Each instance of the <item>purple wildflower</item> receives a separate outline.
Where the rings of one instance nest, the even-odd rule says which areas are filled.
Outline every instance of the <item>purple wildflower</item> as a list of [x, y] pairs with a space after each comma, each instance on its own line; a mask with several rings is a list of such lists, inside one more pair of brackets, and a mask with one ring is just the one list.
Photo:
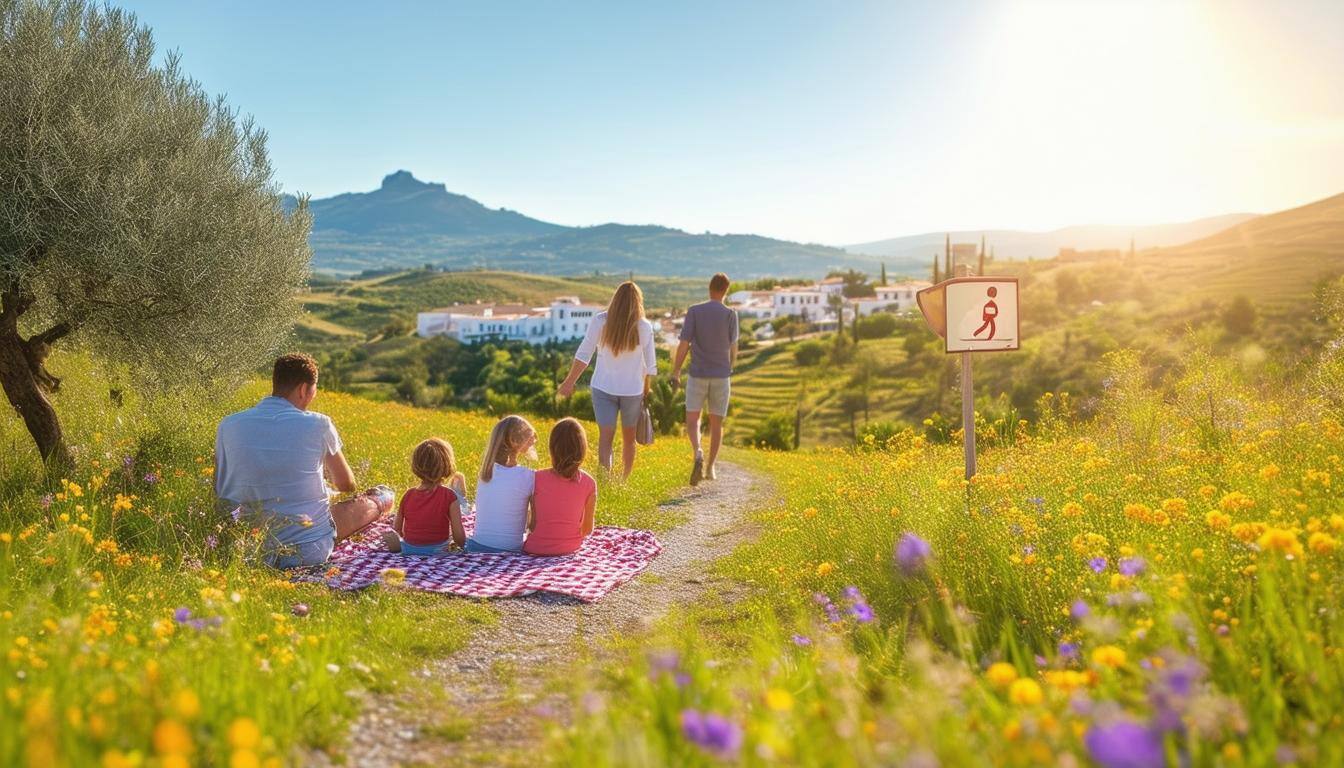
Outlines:
[[223, 622], [223, 616], [214, 616], [207, 618], [193, 618], [183, 622], [188, 626], [198, 631], [203, 631], [207, 629], [220, 627]]
[[173, 615], [174, 621], [180, 624], [186, 622], [191, 619], [192, 613], [190, 609], [186, 607], [180, 607], [175, 610]]
[[1059, 656], [1064, 659], [1073, 660], [1079, 658], [1080, 649], [1079, 644], [1070, 642], [1061, 642], [1058, 646], [1057, 651]]
[[1138, 557], [1120, 559], [1118, 569], [1121, 574], [1125, 576], [1137, 576], [1143, 573], [1146, 567], [1145, 559]]
[[132, 467], [134, 463], [134, 458], [128, 455], [123, 457], [122, 462], [124, 468], [128, 469]]
[[1078, 599], [1072, 605], [1070, 609], [1070, 616], [1076, 621], [1081, 621], [1089, 616], [1091, 612], [1090, 606], [1083, 599]]
[[875, 620], [875, 615], [871, 607], [866, 602], [858, 601], [851, 606], [850, 613], [859, 623], [869, 623]]
[[932, 556], [932, 550], [929, 543], [912, 532], [904, 532], [897, 544], [895, 550], [895, 558], [900, 571], [907, 576], [914, 576], [923, 572]]
[[812, 640], [808, 637], [804, 635], [796, 633], [792, 635], [792, 641], [796, 646], [803, 647], [812, 645]]
[[1088, 567], [1095, 573], [1099, 574], [1105, 571], [1107, 567], [1107, 559], [1101, 556], [1092, 558], [1088, 562]]
[[722, 716], [711, 713], [702, 713], [693, 709], [686, 709], [681, 713], [680, 720], [683, 736], [703, 750], [721, 758], [733, 757], [739, 752], [743, 739], [742, 729], [736, 723]]
[[1035, 506], [1039, 509], [1044, 503], [1044, 499], [1040, 497], [1032, 497], [1027, 499], [1028, 502]]
[[1154, 730], [1131, 720], [1120, 719], [1105, 725], [1095, 725], [1087, 731], [1084, 740], [1089, 756], [1104, 768], [1160, 768], [1167, 764], [1162, 738]]
[[857, 586], [850, 585], [844, 588], [843, 592], [843, 596], [851, 600], [862, 600], [862, 594], [860, 590]]
[[204, 542], [207, 548], [212, 550], [218, 546], [218, 538], [214, 534], [210, 534], [205, 537]]
[[244, 517], [244, 508], [240, 505], [231, 511], [230, 516], [235, 523], [241, 523]]
[[679, 654], [673, 650], [663, 650], [648, 653], [648, 659], [651, 671], [655, 673], [673, 673], [679, 670], [681, 666], [681, 662]]
[[45, 494], [40, 498], [39, 502], [43, 509], [49, 509], [53, 502], [53, 498], [52, 494]]
[[1034, 554], [1036, 550], [1035, 546], [1031, 544], [1028, 544], [1023, 547], [1023, 555], [1030, 555]]
[[160, 478], [158, 474], [154, 472], [149, 472], [144, 475], [143, 480], [146, 484], [153, 485], [158, 483]]

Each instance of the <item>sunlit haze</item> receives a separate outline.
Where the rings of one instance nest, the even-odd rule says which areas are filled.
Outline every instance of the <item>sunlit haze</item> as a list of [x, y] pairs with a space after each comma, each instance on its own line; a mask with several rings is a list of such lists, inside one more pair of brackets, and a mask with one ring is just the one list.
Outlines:
[[1231, 212], [1276, 210], [1344, 191], [1344, 2], [1066, 2], [803, 4], [758, 3], [622, 4], [259, 3], [194, 4], [137, 0], [125, 4], [154, 29], [161, 49], [180, 49], [186, 70], [268, 129], [278, 179], [285, 189], [321, 196], [375, 188], [384, 174], [401, 167], [494, 206], [565, 224], [658, 223], [694, 231], [747, 232], [837, 245], [951, 227], [1045, 229], [1073, 224], [1166, 222]]

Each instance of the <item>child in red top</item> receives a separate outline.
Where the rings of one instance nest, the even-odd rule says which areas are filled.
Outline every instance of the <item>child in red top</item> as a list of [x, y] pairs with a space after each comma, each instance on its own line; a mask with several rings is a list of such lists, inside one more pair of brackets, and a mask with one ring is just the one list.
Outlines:
[[384, 543], [389, 551], [410, 555], [434, 555], [448, 552], [452, 546], [462, 547], [465, 541], [460, 502], [465, 494], [464, 476], [456, 469], [454, 452], [450, 444], [438, 437], [420, 443], [412, 453], [411, 467], [414, 474], [422, 483], [404, 493], [393, 523], [393, 530], [384, 534]]
[[552, 468], [536, 472], [533, 501], [534, 511], [529, 534], [523, 543], [523, 551], [528, 554], [544, 556], [565, 555], [575, 552], [594, 528], [597, 485], [592, 477], [580, 468], [587, 452], [587, 439], [582, 425], [571, 417], [557, 422], [550, 435], [549, 448]]

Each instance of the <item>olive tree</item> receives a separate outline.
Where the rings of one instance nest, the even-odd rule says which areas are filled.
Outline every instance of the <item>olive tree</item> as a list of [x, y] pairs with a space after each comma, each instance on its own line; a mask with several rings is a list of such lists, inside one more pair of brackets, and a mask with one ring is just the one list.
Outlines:
[[286, 215], [267, 158], [264, 133], [182, 73], [175, 54], [156, 65], [151, 32], [127, 12], [65, 0], [0, 0], [0, 385], [47, 463], [69, 466], [70, 457], [51, 398], [61, 381], [46, 368], [49, 354], [57, 342], [76, 343], [104, 358], [124, 363], [148, 380], [174, 387], [251, 369], [284, 340], [298, 312], [297, 291], [307, 280], [309, 216], [306, 201]]

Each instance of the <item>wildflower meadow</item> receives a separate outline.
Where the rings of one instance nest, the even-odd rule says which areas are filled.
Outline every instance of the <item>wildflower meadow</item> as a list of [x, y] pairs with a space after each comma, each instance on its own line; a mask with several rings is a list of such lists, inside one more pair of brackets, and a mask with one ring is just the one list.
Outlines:
[[[408, 670], [463, 646], [476, 626], [493, 621], [487, 603], [398, 590], [394, 573], [380, 586], [349, 595], [291, 582], [284, 574], [256, 563], [256, 533], [213, 504], [213, 428], [222, 414], [253, 403], [269, 390], [260, 383], [235, 391], [139, 398], [128, 388], [118, 404], [108, 400], [108, 383], [119, 381], [120, 371], [68, 355], [59, 362], [66, 377], [56, 404], [66, 417], [79, 470], [72, 476], [46, 481], [17, 419], [0, 420], [0, 441], [5, 447], [0, 483], [0, 765], [150, 766], [303, 764], [318, 750], [339, 755], [348, 721], [359, 711], [361, 692], [386, 690], [402, 682]], [[486, 414], [424, 410], [322, 392], [314, 407], [334, 418], [361, 484], [410, 485], [409, 451], [418, 441], [436, 434], [453, 442], [463, 472], [472, 477], [494, 418]], [[683, 482], [670, 440], [649, 451], [649, 468], [626, 485], [603, 484], [598, 522], [666, 529], [678, 518], [653, 514], [657, 504]]]
[[670, 615], [650, 638], [614, 642], [615, 663], [574, 694], [579, 723], [551, 730], [570, 764], [1011, 765], [1334, 765], [1344, 761], [1344, 720], [1340, 553], [1344, 516], [1337, 489], [1344, 461], [1344, 429], [1337, 413], [1302, 387], [1250, 388], [1226, 361], [1197, 356], [1185, 376], [1155, 387], [1134, 354], [1111, 356], [1102, 418], [1079, 424], [1066, 395], [1046, 395], [1039, 407], [1045, 418], [987, 449], [973, 481], [963, 481], [959, 451], [908, 430], [879, 445], [798, 453], [747, 451], [734, 456], [774, 478], [778, 500], [757, 514], [758, 537], [719, 565], [721, 575], [753, 587], [748, 596], [729, 596]]

